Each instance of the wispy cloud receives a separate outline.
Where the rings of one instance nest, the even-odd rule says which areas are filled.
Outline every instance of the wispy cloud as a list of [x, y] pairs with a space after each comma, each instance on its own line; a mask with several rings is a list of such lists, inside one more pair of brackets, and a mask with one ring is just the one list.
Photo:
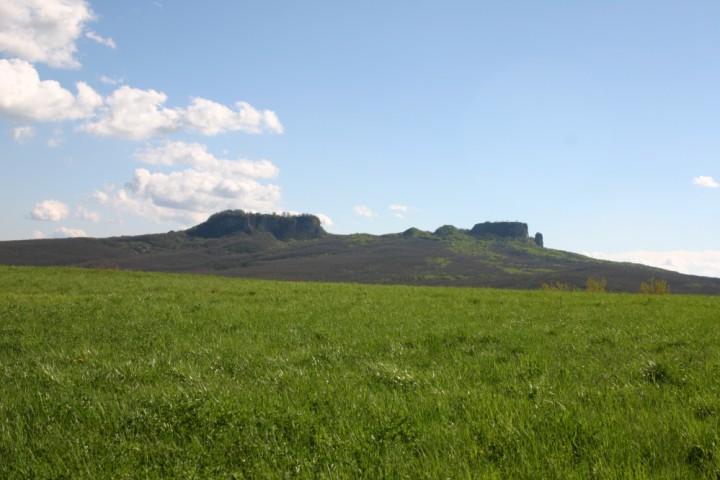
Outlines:
[[687, 274], [715, 277], [720, 277], [720, 251], [716, 250], [694, 251], [686, 251], [679, 250], [675, 251], [635, 251], [615, 253], [593, 252], [585, 253], [585, 255], [595, 258], [614, 261], [637, 263]]
[[53, 132], [53, 136], [48, 139], [46, 143], [48, 147], [52, 148], [56, 148], [64, 143], [64, 137], [63, 130], [57, 127]]
[[30, 139], [34, 137], [35, 133], [33, 127], [25, 125], [27, 126], [21, 126], [13, 129], [11, 133], [13, 138], [17, 143], [21, 144]]
[[85, 231], [81, 229], [66, 227], [58, 227], [51, 232], [47, 234], [41, 231], [37, 230], [33, 231], [32, 236], [33, 239], [58, 238], [69, 238], [88, 237]]
[[52, 237], [57, 238], [69, 238], [88, 237], [85, 231], [81, 229], [66, 227], [59, 227], [53, 231]]
[[392, 213], [393, 216], [397, 218], [402, 220], [406, 219], [406, 215], [412, 211], [414, 211], [412, 207], [406, 205], [396, 204], [392, 204], [387, 207]]
[[76, 217], [85, 220], [96, 223], [100, 221], [101, 217], [99, 213], [88, 209], [82, 206], [78, 206], [76, 209]]
[[359, 216], [367, 218], [373, 218], [377, 216], [377, 214], [372, 210], [368, 207], [364, 205], [359, 205], [354, 207], [354, 213]]
[[710, 176], [701, 176], [694, 177], [693, 184], [699, 187], [712, 188], [720, 188], [720, 184], [714, 178]]
[[110, 85], [118, 85], [124, 83], [124, 78], [120, 77], [115, 78], [104, 75], [103, 75], [99, 77], [99, 79], [103, 84]]
[[112, 38], [107, 38], [103, 37], [92, 31], [86, 32], [86, 37], [91, 40], [108, 47], [114, 49], [116, 48], [116, 44]]

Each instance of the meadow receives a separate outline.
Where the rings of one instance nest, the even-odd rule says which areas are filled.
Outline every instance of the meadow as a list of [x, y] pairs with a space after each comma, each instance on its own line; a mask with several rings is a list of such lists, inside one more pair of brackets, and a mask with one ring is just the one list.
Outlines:
[[0, 267], [0, 478], [720, 478], [720, 296], [657, 295], [277, 282], [204, 276], [56, 268]]

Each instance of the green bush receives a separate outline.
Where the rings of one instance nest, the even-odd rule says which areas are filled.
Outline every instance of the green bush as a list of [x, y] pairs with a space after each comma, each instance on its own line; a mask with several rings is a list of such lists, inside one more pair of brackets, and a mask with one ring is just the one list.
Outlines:
[[601, 293], [606, 291], [607, 282], [604, 278], [598, 279], [590, 277], [586, 281], [586, 291], [591, 292], [596, 292]]
[[666, 280], [655, 279], [653, 276], [648, 282], [642, 282], [639, 289], [639, 292], [645, 294], [666, 294], [670, 293], [670, 289], [668, 284]]

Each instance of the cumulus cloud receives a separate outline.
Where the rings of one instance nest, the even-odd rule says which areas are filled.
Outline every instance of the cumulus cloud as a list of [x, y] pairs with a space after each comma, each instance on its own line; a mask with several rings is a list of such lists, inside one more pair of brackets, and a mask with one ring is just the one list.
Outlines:
[[94, 15], [86, 0], [3, 0], [0, 4], [0, 51], [33, 62], [41, 62], [53, 67], [68, 68], [80, 68], [80, 63], [74, 56], [77, 50], [76, 41], [81, 36], [86, 24], [94, 19]]
[[214, 135], [230, 131], [240, 131], [248, 133], [260, 133], [264, 132], [283, 133], [283, 128], [274, 112], [268, 110], [260, 111], [245, 102], [238, 102], [236, 111], [224, 105], [201, 98], [195, 98], [187, 109], [163, 107], [168, 98], [166, 94], [153, 90], [142, 90], [123, 85], [106, 99], [106, 106], [98, 120], [81, 125], [80, 130], [100, 136], [109, 136], [135, 140], [145, 139], [154, 136], [173, 133], [185, 128], [206, 135]]
[[[226, 132], [267, 133], [283, 133], [284, 129], [274, 111], [259, 110], [246, 102], [237, 102], [231, 107], [202, 98], [193, 98], [187, 107], [164, 107], [168, 96], [161, 91], [140, 89], [122, 86], [105, 99], [84, 82], [76, 83], [76, 94], [63, 87], [55, 80], [42, 80], [32, 63], [42, 62], [54, 67], [80, 67], [75, 57], [77, 39], [82, 36], [111, 48], [117, 48], [114, 41], [86, 28], [87, 23], [96, 19], [86, 0], [5, 0], [0, 3], [0, 50], [19, 58], [0, 59], [0, 112], [14, 119], [43, 121], [87, 120], [77, 129], [96, 135], [138, 140], [171, 133], [184, 129], [206, 135], [215, 135]], [[102, 82], [108, 84], [122, 83], [121, 79], [101, 77]]]
[[713, 179], [713, 177], [707, 176], [698, 176], [693, 179], [693, 184], [700, 187], [711, 188], [720, 188], [720, 183]]
[[594, 258], [615, 261], [637, 263], [687, 274], [715, 277], [720, 277], [720, 250], [707, 250], [705, 251], [667, 251], [663, 252], [653, 251], [636, 251], [616, 253], [592, 252], [584, 254]]
[[168, 97], [164, 93], [153, 90], [144, 90], [123, 86], [111, 94], [106, 100], [106, 107], [100, 119], [94, 122], [90, 122], [80, 127], [80, 130], [101, 136], [109, 136], [137, 140], [147, 138], [155, 135], [172, 133], [180, 129], [182, 124], [179, 112], [173, 109], [162, 108]]
[[236, 130], [247, 133], [283, 133], [283, 128], [276, 114], [269, 110], [259, 110], [245, 102], [236, 102], [236, 111], [222, 104], [196, 97], [187, 108], [168, 108], [164, 106], [168, 99], [167, 94], [151, 89], [146, 90], [122, 86], [105, 99], [85, 82], [76, 83], [76, 95], [54, 80], [41, 80], [38, 72], [32, 64], [22, 59], [0, 59], [0, 112], [14, 119], [42, 121], [88, 120], [77, 129], [95, 135], [137, 140], [173, 133], [185, 129], [207, 135], [215, 135]]
[[31, 63], [18, 59], [0, 59], [0, 111], [12, 118], [22, 120], [56, 121], [88, 118], [94, 115], [95, 111], [103, 102], [102, 97], [94, 90], [83, 82], [76, 83], [77, 94], [75, 95], [61, 86], [56, 80], [41, 80], [37, 71]]
[[149, 165], [166, 166], [189, 165], [189, 168], [169, 172], [152, 172], [144, 167], [136, 169], [132, 179], [119, 191], [96, 191], [93, 198], [100, 204], [158, 221], [174, 220], [183, 223], [195, 223], [220, 210], [241, 208], [250, 211], [278, 211], [281, 194], [280, 186], [272, 184], [264, 184], [257, 180], [278, 176], [279, 170], [268, 160], [252, 161], [244, 159], [234, 160], [219, 159], [208, 152], [206, 146], [194, 143], [169, 142], [162, 146], [136, 152], [135, 157]]
[[359, 205], [354, 207], [354, 213], [359, 216], [367, 218], [372, 218], [377, 216], [377, 214], [368, 207], [364, 205]]
[[219, 171], [228, 174], [259, 178], [269, 178], [276, 177], [279, 173], [279, 169], [268, 160], [252, 161], [246, 159], [232, 160], [219, 159], [209, 153], [205, 145], [197, 143], [167, 142], [164, 145], [135, 152], [135, 157], [146, 164], [162, 166], [191, 165], [199, 169], [210, 171]]
[[226, 106], [203, 98], [194, 98], [184, 114], [185, 123], [191, 128], [205, 135], [215, 135], [229, 131], [240, 131], [248, 133], [260, 133], [264, 132], [283, 133], [283, 128], [276, 114], [269, 110], [259, 111], [246, 102], [239, 102], [235, 104], [238, 110], [233, 110]]
[[35, 132], [32, 126], [22, 126], [12, 129], [12, 135], [13, 139], [18, 143], [22, 144], [27, 140], [34, 137]]
[[67, 217], [69, 210], [68, 206], [64, 203], [60, 201], [51, 199], [36, 204], [30, 215], [31, 218], [35, 220], [50, 221], [60, 221]]

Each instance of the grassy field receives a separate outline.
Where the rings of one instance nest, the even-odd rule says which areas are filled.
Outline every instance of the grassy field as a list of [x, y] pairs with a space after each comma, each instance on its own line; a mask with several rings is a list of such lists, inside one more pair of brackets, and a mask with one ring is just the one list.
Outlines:
[[275, 282], [196, 276], [65, 269], [0, 267], [0, 478], [582, 478], [718, 478], [720, 474], [720, 297], [525, 291]]

